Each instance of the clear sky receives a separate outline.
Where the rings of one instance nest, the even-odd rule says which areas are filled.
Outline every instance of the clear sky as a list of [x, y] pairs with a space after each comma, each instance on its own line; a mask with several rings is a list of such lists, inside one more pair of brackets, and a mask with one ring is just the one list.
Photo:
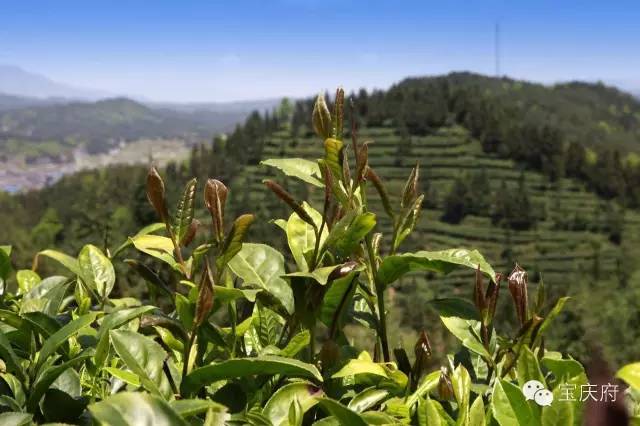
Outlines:
[[347, 89], [385, 87], [407, 76], [445, 73], [454, 70], [469, 70], [489, 74], [495, 73], [494, 28], [497, 21], [501, 30], [501, 71], [508, 76], [546, 82], [575, 79], [602, 80], [632, 89], [640, 89], [640, 1], [580, 1], [514, 0], [510, 1], [296, 0], [172, 0], [125, 1], [85, 0], [0, 0], [0, 63], [15, 65], [65, 83], [156, 100], [187, 101], [220, 101], [310, 95], [342, 84]]

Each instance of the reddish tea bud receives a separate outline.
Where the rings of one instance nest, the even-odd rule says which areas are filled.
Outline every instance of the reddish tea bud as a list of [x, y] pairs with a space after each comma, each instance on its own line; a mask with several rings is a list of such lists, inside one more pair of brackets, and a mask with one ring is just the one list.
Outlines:
[[454, 394], [452, 382], [447, 367], [441, 367], [441, 372], [437, 388], [439, 396], [443, 400], [454, 400]]
[[515, 268], [508, 277], [508, 286], [513, 300], [520, 325], [524, 325], [528, 318], [528, 307], [527, 284], [528, 286], [527, 278], [527, 274], [525, 270], [516, 264]]
[[197, 327], [201, 325], [208, 317], [213, 305], [214, 298], [212, 277], [211, 277], [209, 268], [205, 263], [205, 268], [203, 278], [200, 285], [198, 297], [196, 304], [196, 310], [194, 320], [194, 325]]
[[323, 345], [319, 354], [319, 357], [324, 371], [331, 368], [337, 363], [340, 358], [340, 348], [335, 341], [331, 340], [327, 340]]
[[271, 180], [265, 180], [264, 182], [267, 187], [279, 198], [283, 201], [304, 221], [314, 227], [316, 226], [314, 221], [304, 209], [301, 204], [296, 201], [290, 193], [289, 193], [277, 183]]
[[495, 277], [495, 281], [490, 281], [486, 291], [485, 298], [487, 305], [487, 312], [488, 324], [492, 322], [492, 321], [495, 316], [496, 309], [499, 293], [501, 281], [503, 277], [501, 273], [497, 273]]
[[381, 199], [384, 208], [389, 217], [393, 218], [394, 216], [389, 199], [388, 194], [380, 177], [376, 174], [372, 168], [367, 167], [366, 175], [366, 179], [371, 182], [372, 182], [378, 193]]
[[484, 289], [482, 271], [481, 273], [479, 265], [476, 270], [474, 291], [473, 295], [474, 299], [474, 303], [476, 307], [480, 313], [484, 321], [484, 319], [487, 308], [488, 308], [487, 303], [485, 296], [485, 291]]
[[425, 331], [423, 330], [420, 335], [418, 340], [414, 348], [415, 360], [414, 367], [413, 371], [416, 378], [420, 377], [422, 373], [426, 367], [432, 352], [429, 340], [427, 335]]
[[204, 195], [205, 204], [211, 215], [214, 236], [217, 241], [221, 241], [224, 234], [224, 210], [228, 193], [227, 187], [221, 182], [215, 179], [208, 179], [205, 186]]
[[165, 187], [162, 179], [155, 167], [152, 166], [149, 170], [146, 183], [146, 188], [147, 198], [163, 222], [167, 223], [169, 215], [166, 203], [165, 192]]
[[186, 247], [191, 244], [197, 233], [198, 227], [200, 226], [200, 222], [196, 219], [194, 219], [191, 223], [188, 229], [180, 243], [181, 246]]
[[349, 261], [335, 268], [330, 274], [327, 281], [332, 281], [344, 277], [356, 269], [358, 265], [358, 263], [354, 261]]

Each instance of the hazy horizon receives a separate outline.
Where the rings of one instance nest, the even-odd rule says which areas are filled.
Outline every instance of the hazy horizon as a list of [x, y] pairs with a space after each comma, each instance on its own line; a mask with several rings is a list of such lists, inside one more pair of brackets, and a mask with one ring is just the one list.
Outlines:
[[306, 96], [341, 85], [348, 90], [384, 88], [408, 76], [434, 75], [464, 70], [495, 76], [495, 25], [500, 24], [500, 75], [548, 84], [569, 80], [600, 81], [631, 91], [640, 90], [639, 55], [631, 55], [640, 40], [640, 5], [629, 2], [605, 5], [595, 1], [558, 3], [546, 1], [529, 4], [507, 4], [496, 1], [446, 4], [410, 1], [401, 4], [379, 1], [294, 0], [219, 2], [155, 2], [152, 9], [143, 2], [93, 2], [89, 4], [73, 0], [63, 4], [43, 1], [12, 2], [3, 6], [3, 26], [0, 30], [0, 64], [14, 65], [62, 84], [157, 102], [222, 102]]

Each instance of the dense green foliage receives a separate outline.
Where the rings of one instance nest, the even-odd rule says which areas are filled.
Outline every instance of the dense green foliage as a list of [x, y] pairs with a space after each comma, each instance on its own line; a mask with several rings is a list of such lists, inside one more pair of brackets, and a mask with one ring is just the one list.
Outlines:
[[[245, 242], [255, 220], [253, 214], [232, 215], [226, 207], [230, 192], [221, 181], [209, 178], [199, 192], [196, 178], [187, 182], [175, 208], [168, 208], [165, 183], [153, 167], [146, 176], [145, 196], [161, 222], [145, 227], [114, 250], [104, 250], [87, 243], [75, 257], [50, 249], [39, 251], [32, 268], [11, 272], [11, 246], [0, 247], [0, 351], [1, 421], [5, 424], [60, 422], [81, 424], [126, 425], [154, 424], [189, 425], [249, 424], [254, 425], [352, 425], [385, 424], [531, 425], [580, 424], [585, 403], [563, 401], [560, 394], [565, 385], [586, 385], [588, 380], [582, 365], [568, 356], [548, 349], [544, 338], [568, 299], [548, 300], [543, 286], [538, 286], [536, 297], [530, 296], [527, 273], [517, 265], [507, 278], [496, 272], [477, 250], [461, 248], [432, 251], [403, 252], [423, 209], [418, 166], [413, 168], [398, 197], [390, 198], [386, 184], [369, 161], [368, 146], [353, 135], [350, 148], [343, 139], [343, 92], [339, 89], [332, 114], [320, 96], [313, 111], [313, 127], [323, 142], [323, 154], [317, 162], [299, 158], [267, 160], [263, 163], [323, 193], [318, 207], [299, 200], [273, 180], [265, 180], [271, 198], [283, 204], [288, 213], [271, 224], [284, 232], [286, 247], [283, 254], [269, 245]], [[431, 358], [435, 354], [426, 330], [421, 332], [410, 355], [403, 348], [391, 349], [387, 327], [389, 287], [408, 273], [422, 271], [445, 275], [459, 267], [476, 273], [466, 292], [474, 297], [438, 297], [428, 301], [457, 343], [453, 354]], [[115, 264], [124, 261], [150, 289], [143, 299], [115, 296], [120, 283]], [[387, 240], [379, 232], [379, 216], [370, 210], [367, 186], [372, 187], [393, 227]], [[638, 364], [630, 364], [618, 373], [631, 387], [624, 396], [636, 415]], [[360, 348], [351, 344], [345, 329], [354, 322], [373, 333], [371, 348]], [[520, 388], [534, 379], [555, 399], [527, 401]], [[66, 275], [40, 278], [40, 264], [55, 261], [63, 267]], [[496, 319], [496, 311], [507, 307], [517, 319], [514, 331]], [[203, 204], [211, 218], [203, 225], [195, 217], [195, 204]], [[604, 403], [588, 415], [608, 416], [610, 404]], [[194, 247], [198, 233], [203, 243]], [[126, 257], [139, 252], [139, 260]]]
[[[627, 109], [637, 116], [637, 102], [615, 90], [596, 85], [544, 86], [458, 73], [447, 77], [407, 80], [386, 92], [362, 93], [353, 95], [362, 140], [375, 140], [369, 146], [370, 162], [386, 179], [392, 197], [401, 192], [407, 175], [418, 160], [421, 166], [419, 185], [425, 196], [415, 232], [404, 242], [407, 250], [436, 250], [466, 244], [480, 249], [498, 271], [508, 272], [515, 261], [527, 268], [535, 284], [543, 279], [551, 296], [572, 295], [573, 301], [558, 319], [564, 326], [552, 329], [548, 337], [550, 345], [561, 345], [585, 363], [595, 347], [602, 347], [605, 357], [616, 365], [636, 359], [635, 343], [640, 336], [637, 295], [640, 290], [640, 274], [637, 260], [640, 243], [640, 215], [628, 197], [606, 198], [584, 177], [549, 177], [544, 169], [509, 155], [509, 150], [487, 151], [487, 131], [473, 131], [470, 117], [506, 109], [514, 113], [501, 119], [503, 128], [519, 129], [521, 121], [559, 126], [565, 168], [600, 173], [597, 182], [616, 188], [635, 188], [626, 176], [632, 175], [635, 121], [621, 117]], [[1, 198], [0, 220], [6, 224], [4, 240], [14, 245], [14, 260], [24, 268], [31, 264], [31, 253], [52, 246], [74, 254], [86, 243], [99, 241], [101, 247], [114, 250], [121, 241], [154, 219], [145, 199], [141, 168], [123, 166], [66, 177], [46, 190]], [[302, 101], [267, 116], [253, 115], [226, 138], [216, 138], [212, 143], [195, 147], [188, 162], [172, 164], [166, 169], [168, 199], [175, 205], [185, 182], [195, 175], [202, 181], [209, 176], [228, 182], [237, 190], [228, 207], [234, 215], [251, 209], [258, 217], [250, 236], [252, 241], [266, 241], [283, 250], [285, 245], [268, 219], [285, 214], [285, 208], [265, 195], [261, 180], [277, 175], [259, 162], [265, 158], [288, 157], [316, 158], [322, 156], [323, 146], [316, 141], [309, 122], [313, 102]], [[452, 296], [463, 291], [471, 277], [462, 270], [442, 277], [416, 272], [394, 284], [391, 323], [393, 344], [409, 347], [420, 329], [433, 326], [437, 316], [426, 302], [436, 295]], [[116, 264], [120, 277], [119, 295], [144, 295], [139, 279], [122, 264]], [[291, 181], [288, 188], [296, 197], [321, 202], [322, 192], [301, 183]], [[380, 214], [379, 225], [386, 239], [391, 236], [391, 222], [385, 218], [384, 209], [369, 186], [371, 210]], [[411, 120], [410, 111], [423, 122], [444, 113], [446, 119], [421, 130], [405, 120]], [[536, 153], [535, 139], [512, 136], [511, 130], [501, 137], [502, 144], [511, 144], [511, 137]], [[601, 152], [611, 147], [619, 147], [621, 167]], [[366, 342], [371, 338], [356, 327], [350, 327], [352, 337]], [[436, 326], [431, 339], [437, 342], [448, 339]], [[196, 216], [201, 222], [208, 215], [202, 206], [196, 206]], [[593, 129], [593, 122], [615, 131], [600, 133]], [[500, 108], [485, 100], [499, 95]], [[431, 113], [436, 106], [446, 106], [446, 112]], [[603, 301], [594, 311], [593, 300]], [[524, 118], [514, 112], [527, 111]], [[499, 311], [505, 322], [510, 317]], [[584, 133], [599, 136], [588, 139]], [[477, 127], [486, 122], [478, 118]]]

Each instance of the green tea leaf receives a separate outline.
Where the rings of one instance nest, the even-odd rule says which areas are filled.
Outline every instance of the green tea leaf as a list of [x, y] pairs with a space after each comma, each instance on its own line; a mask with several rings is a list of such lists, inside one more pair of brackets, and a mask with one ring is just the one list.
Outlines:
[[66, 343], [73, 336], [85, 327], [89, 326], [95, 320], [98, 313], [94, 312], [82, 316], [70, 322], [61, 328], [45, 340], [38, 355], [38, 360], [36, 366], [37, 371], [47, 360], [47, 359], [57, 351], [59, 347]]
[[377, 363], [373, 362], [367, 352], [364, 351], [359, 355], [358, 359], [352, 359], [342, 368], [337, 372], [331, 376], [333, 379], [357, 375], [360, 374], [371, 374], [388, 378], [388, 373], [384, 366]]
[[362, 240], [376, 225], [376, 215], [370, 212], [354, 215], [347, 215], [335, 224], [330, 233], [326, 241], [326, 245], [334, 250], [336, 255], [340, 258], [344, 258], [350, 255], [355, 248], [360, 244]]
[[74, 274], [78, 276], [82, 276], [82, 272], [79, 265], [77, 260], [70, 256], [60, 252], [53, 250], [45, 250], [38, 253], [37, 256], [43, 256], [48, 257], [55, 260]]
[[321, 398], [319, 401], [319, 405], [328, 413], [336, 418], [340, 424], [354, 426], [365, 426], [368, 424], [362, 416], [335, 400], [327, 398]]
[[18, 294], [23, 294], [29, 291], [38, 284], [41, 280], [40, 276], [37, 273], [30, 270], [19, 270], [16, 274], [16, 279], [18, 283]]
[[170, 407], [184, 419], [212, 410], [221, 413], [226, 413], [227, 409], [222, 405], [211, 400], [199, 399], [184, 399], [180, 400], [169, 401]]
[[554, 399], [550, 406], [542, 407], [541, 424], [543, 426], [572, 426], [575, 424], [574, 407], [576, 403], [573, 401], [563, 400], [562, 392], [560, 387], [556, 387], [553, 392]]
[[80, 355], [62, 364], [54, 366], [49, 366], [39, 373], [36, 380], [32, 386], [31, 391], [28, 397], [27, 408], [29, 412], [35, 412], [42, 397], [56, 379], [69, 368], [88, 359], [90, 355], [86, 353], [81, 353]]
[[294, 359], [286, 358], [275, 356], [263, 356], [254, 358], [232, 359], [213, 364], [195, 369], [190, 374], [186, 376], [181, 385], [183, 394], [189, 395], [195, 393], [203, 386], [221, 380], [243, 377], [261, 374], [266, 375], [273, 375], [277, 374], [295, 377], [314, 379], [319, 382], [322, 382], [322, 376], [314, 365], [305, 363]]
[[482, 395], [479, 395], [474, 401], [470, 408], [469, 413], [469, 425], [476, 426], [485, 426], [486, 424], [484, 403], [483, 400]]
[[615, 376], [623, 380], [633, 388], [640, 390], [640, 362], [636, 363], [628, 364], [619, 369]]
[[331, 327], [336, 322], [335, 326], [339, 328], [344, 320], [345, 314], [350, 306], [357, 287], [357, 272], [352, 272], [346, 276], [333, 281], [324, 296], [320, 313], [320, 319], [327, 327]]
[[155, 309], [153, 306], [144, 306], [140, 307], [123, 309], [113, 312], [105, 316], [103, 319], [98, 332], [97, 337], [98, 345], [97, 343], [94, 359], [95, 364], [99, 367], [103, 365], [108, 354], [109, 344], [109, 331], [115, 328], [119, 327], [132, 320], [142, 315]]
[[20, 308], [20, 313], [24, 314], [32, 312], [41, 312], [51, 316], [56, 316], [69, 286], [69, 279], [59, 276], [53, 276], [44, 279], [23, 296]]
[[337, 139], [331, 138], [327, 138], [324, 142], [325, 154], [324, 159], [326, 163], [329, 167], [334, 177], [336, 182], [342, 181], [342, 163], [341, 158], [342, 156], [343, 142]]
[[32, 424], [32, 419], [33, 415], [28, 413], [16, 412], [6, 412], [0, 414], [0, 424], [4, 425], [19, 426], [28, 426]]
[[188, 425], [176, 411], [166, 402], [156, 396], [144, 393], [123, 392], [111, 396], [99, 402], [89, 405], [88, 409], [95, 420], [101, 424], [112, 426], [164, 425], [169, 426], [186, 426]]
[[574, 377], [576, 377], [585, 373], [584, 367], [577, 361], [572, 359], [560, 359], [548, 357], [545, 356], [541, 361], [542, 365], [547, 369], [552, 372], [557, 382], [564, 382]]
[[180, 267], [173, 257], [174, 249], [174, 245], [170, 238], [154, 235], [137, 235], [131, 238], [132, 244], [140, 251], [158, 259], [170, 265], [175, 270], [180, 271]]
[[479, 267], [481, 271], [490, 276], [492, 280], [495, 280], [495, 273], [492, 267], [487, 263], [483, 257], [477, 250], [457, 249], [450, 249], [441, 251], [422, 251], [390, 256], [386, 257], [381, 264], [378, 273], [378, 279], [381, 284], [387, 285], [395, 281], [405, 274], [412, 271], [430, 271], [443, 273], [447, 273], [459, 266], [464, 266], [475, 270]]
[[115, 270], [110, 260], [104, 255], [100, 249], [92, 245], [85, 245], [78, 256], [78, 264], [82, 272], [81, 276], [84, 282], [91, 288], [95, 290], [102, 299], [107, 299], [115, 284]]
[[[309, 271], [307, 255], [311, 254], [315, 247], [316, 239], [314, 228], [299, 217], [296, 213], [292, 213], [288, 219], [286, 226], [286, 231], [288, 243], [291, 253], [300, 271], [305, 272]], [[301, 205], [312, 219], [317, 228], [319, 229], [322, 221], [322, 215], [308, 204], [305, 202]], [[327, 235], [326, 226], [321, 235], [320, 247], [324, 242]]]
[[271, 159], [263, 160], [260, 164], [276, 168], [283, 172], [285, 175], [298, 178], [305, 182], [318, 187], [323, 187], [323, 183], [321, 179], [321, 173], [318, 164], [315, 162], [300, 158], [287, 158], [285, 159]]
[[464, 299], [454, 298], [448, 298], [446, 299], [436, 299], [432, 303], [438, 312], [443, 323], [448, 330], [461, 341], [462, 345], [481, 356], [486, 360], [491, 360], [490, 355], [476, 334], [480, 327], [480, 319], [479, 314], [474, 305]]
[[493, 395], [491, 403], [494, 418], [502, 426], [516, 426], [531, 425], [534, 419], [530, 407], [526, 401], [521, 389], [507, 381], [503, 380], [496, 380], [493, 391]]
[[471, 388], [471, 377], [466, 369], [462, 364], [458, 364], [451, 377], [451, 380], [455, 397], [458, 404], [458, 416], [459, 424], [466, 424], [468, 418], [469, 400]]
[[186, 185], [181, 198], [178, 203], [175, 216], [173, 222], [173, 232], [178, 242], [182, 242], [184, 237], [189, 229], [194, 217], [195, 199], [195, 192], [197, 179], [193, 177]]
[[348, 263], [344, 263], [346, 264], [328, 266], [315, 269], [314, 271], [308, 272], [300, 272], [290, 273], [283, 276], [288, 277], [303, 277], [310, 278], [314, 280], [321, 285], [325, 285], [329, 282], [332, 277], [332, 274], [341, 268], [348, 266], [350, 267], [350, 271], [354, 270], [358, 271], [363, 269], [362, 265], [357, 265], [354, 267]]
[[[151, 234], [160, 230], [166, 229], [166, 224], [158, 222], [148, 225], [143, 228], [139, 230], [133, 238], [143, 235]], [[111, 255], [112, 260], [114, 258], [127, 248], [132, 245], [132, 239], [128, 238], [125, 242], [118, 247]]]
[[384, 389], [380, 389], [376, 387], [372, 387], [366, 389], [355, 396], [351, 400], [348, 405], [348, 408], [356, 412], [361, 413], [375, 406], [385, 400], [390, 395], [389, 391]]
[[216, 265], [219, 271], [221, 270], [242, 250], [243, 242], [250, 226], [253, 222], [255, 218], [252, 214], [245, 214], [236, 219], [233, 226], [224, 243], [223, 254], [216, 259]]
[[293, 293], [290, 286], [285, 280], [280, 277], [285, 274], [284, 261], [284, 257], [276, 250], [269, 246], [262, 244], [245, 243], [240, 251], [229, 263], [230, 269], [239, 277], [243, 280], [245, 286], [255, 286], [273, 295], [283, 306], [290, 313], [294, 311]]
[[169, 399], [173, 394], [167, 378], [164, 373], [163, 368], [163, 363], [167, 355], [160, 345], [151, 339], [140, 334], [134, 332], [122, 330], [111, 330], [109, 333], [113, 347], [124, 363], [132, 372], [139, 376], [141, 382], [145, 389], [154, 394], [164, 398]]
[[537, 380], [546, 386], [546, 382], [540, 368], [537, 357], [535, 355], [528, 346], [525, 345], [520, 352], [517, 362], [517, 373], [519, 386], [522, 387], [527, 382], [531, 380]]
[[323, 396], [323, 391], [313, 384], [306, 382], [295, 382], [286, 385], [276, 391], [266, 404], [262, 412], [271, 422], [275, 426], [288, 426], [288, 416], [290, 407], [293, 401], [297, 401], [301, 407], [302, 413], [306, 413], [311, 408], [317, 404], [318, 400], [317, 398]]
[[442, 418], [436, 402], [427, 397], [426, 399], [420, 401], [417, 412], [418, 416], [418, 421], [420, 426], [442, 426], [446, 425], [446, 421]]
[[437, 387], [439, 380], [440, 375], [440, 371], [436, 370], [428, 374], [421, 379], [415, 392], [410, 395], [407, 399], [407, 404], [410, 408], [422, 398]]
[[307, 329], [293, 336], [284, 348], [279, 351], [278, 355], [280, 356], [292, 358], [309, 345], [310, 339], [310, 333]]
[[23, 381], [26, 377], [21, 365], [20, 360], [16, 354], [11, 346], [11, 344], [4, 333], [0, 331], [0, 357], [4, 362], [9, 372], [13, 373], [19, 377], [20, 377]]
[[115, 377], [132, 386], [137, 387], [141, 387], [141, 382], [139, 376], [129, 371], [126, 371], [118, 368], [112, 367], [104, 367], [104, 370], [114, 377]]

